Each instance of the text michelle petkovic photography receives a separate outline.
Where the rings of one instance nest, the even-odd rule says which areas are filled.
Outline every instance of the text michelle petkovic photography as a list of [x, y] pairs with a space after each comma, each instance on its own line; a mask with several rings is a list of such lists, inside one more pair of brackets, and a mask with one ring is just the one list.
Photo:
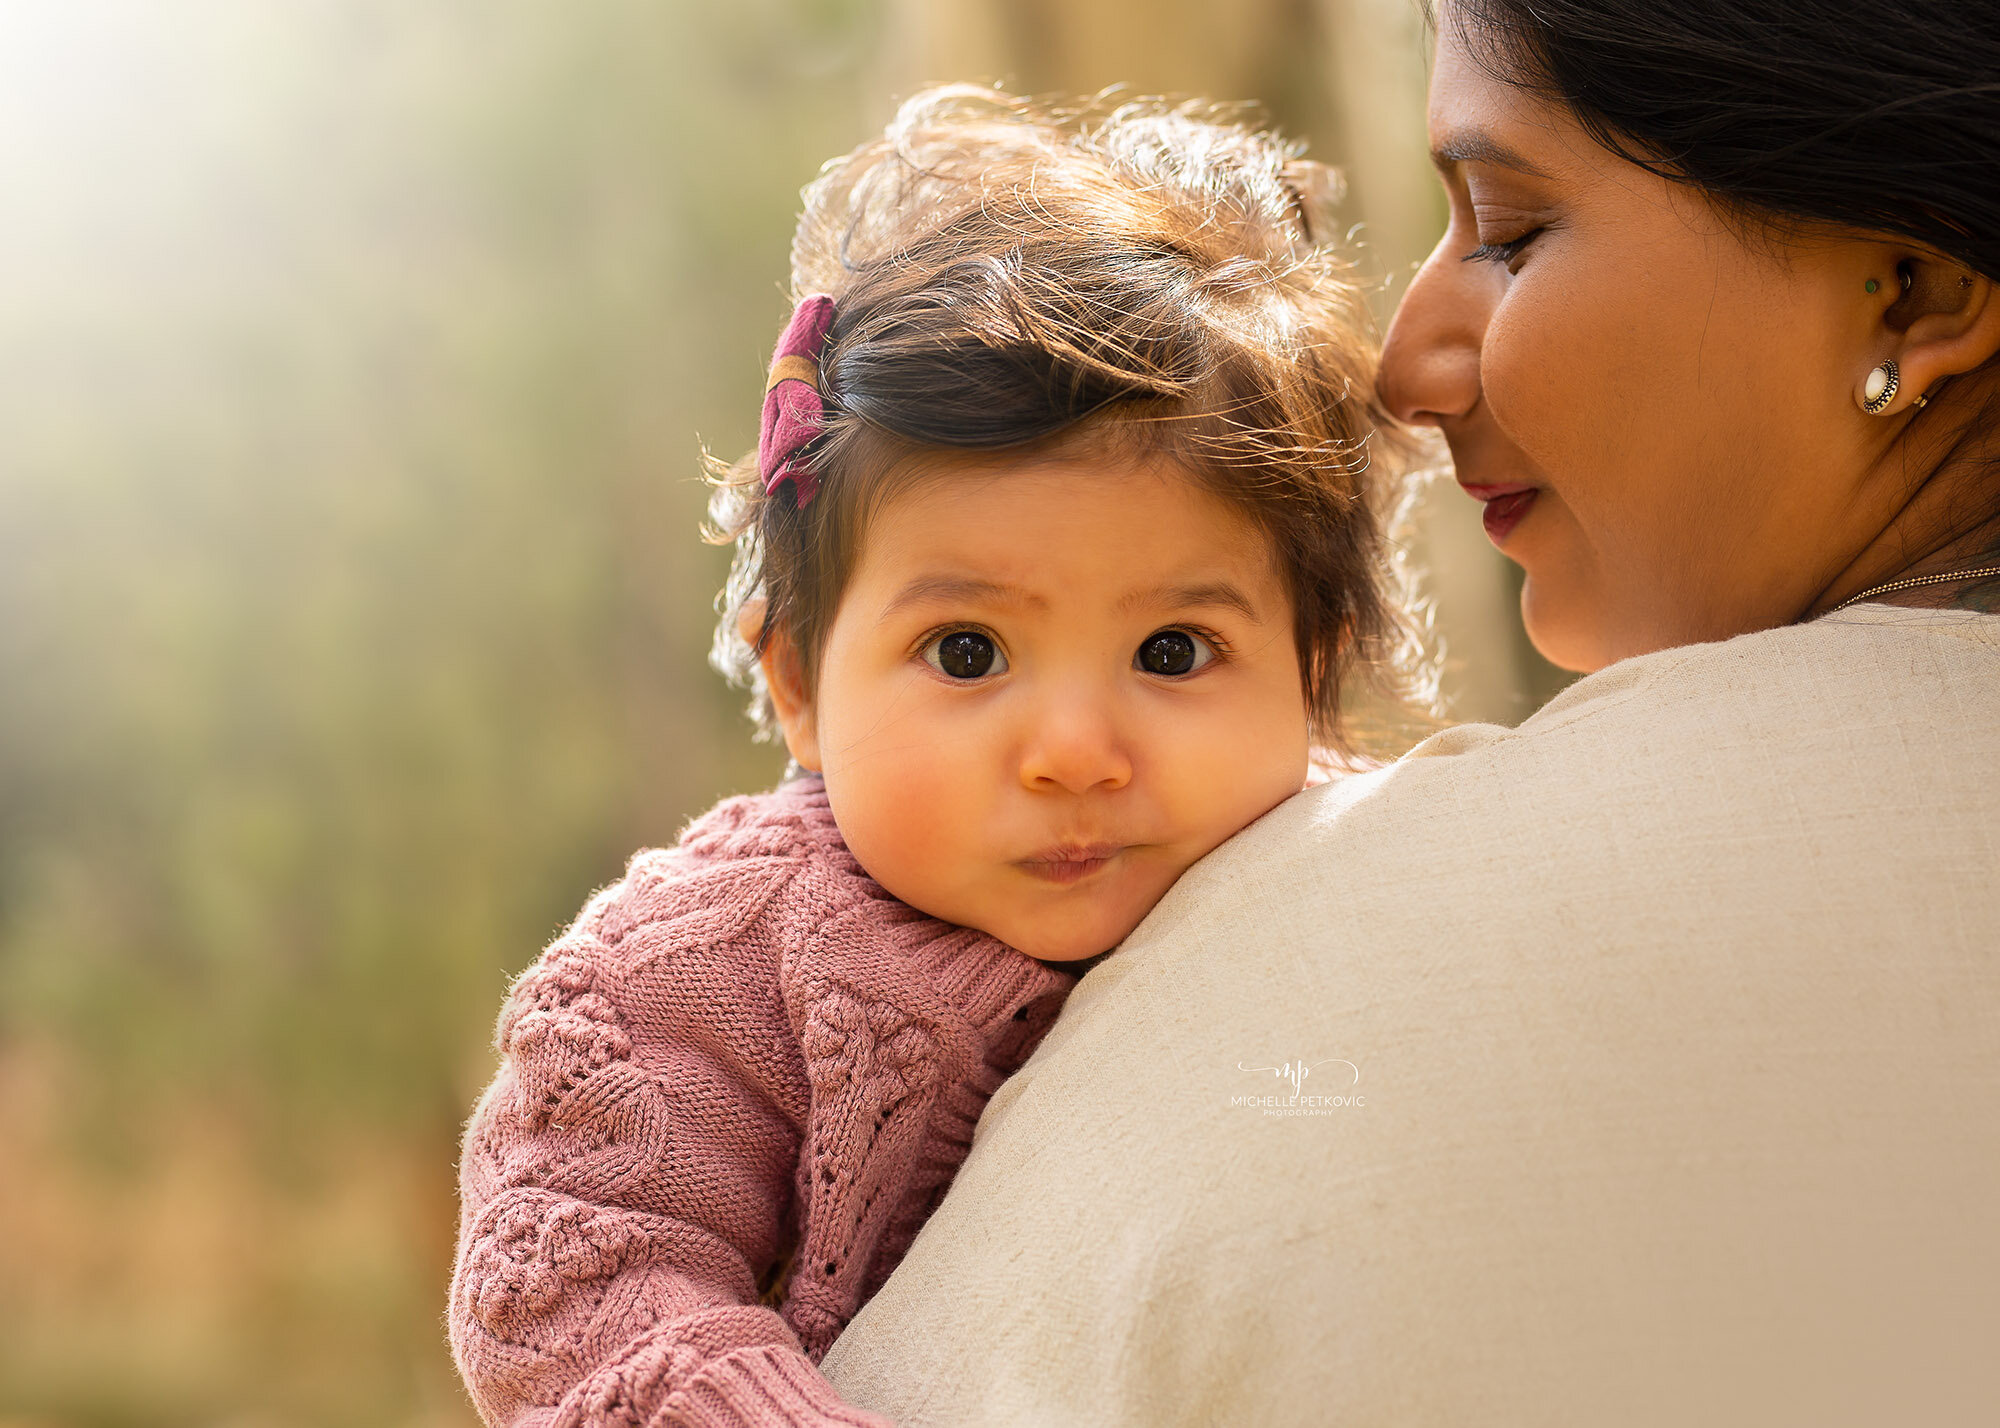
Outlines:
[[[1361, 1076], [1359, 1065], [1341, 1057], [1268, 1063], [1236, 1062], [1237, 1071], [1259, 1078], [1271, 1077], [1277, 1083], [1276, 1088], [1252, 1090], [1229, 1096], [1229, 1105], [1277, 1117], [1333, 1114], [1341, 1110], [1365, 1106], [1365, 1095], [1357, 1090]], [[1341, 1069], [1324, 1073], [1306, 1090], [1310, 1078], [1327, 1066]]]

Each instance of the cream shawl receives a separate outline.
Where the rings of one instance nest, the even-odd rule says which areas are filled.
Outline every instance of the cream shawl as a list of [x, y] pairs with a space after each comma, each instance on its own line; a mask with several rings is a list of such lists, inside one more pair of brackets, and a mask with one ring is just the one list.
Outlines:
[[1516, 730], [1472, 725], [1440, 733], [1388, 770], [1299, 794], [1194, 867], [1116, 954], [1086, 977], [1035, 1057], [992, 1098], [959, 1179], [900, 1267], [822, 1364], [847, 1397], [911, 1425], [1593, 1425], [1970, 1423], [2000, 1421], [2000, 617], [1863, 605], [1813, 623], [1629, 660], [1577, 684]]

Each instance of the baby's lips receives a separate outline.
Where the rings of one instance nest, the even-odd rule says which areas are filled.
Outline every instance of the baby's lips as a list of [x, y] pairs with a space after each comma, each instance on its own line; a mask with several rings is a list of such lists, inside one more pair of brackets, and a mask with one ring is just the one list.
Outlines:
[[1021, 860], [1028, 863], [1051, 864], [1083, 863], [1114, 857], [1130, 845], [1113, 842], [1069, 843], [1045, 848]]

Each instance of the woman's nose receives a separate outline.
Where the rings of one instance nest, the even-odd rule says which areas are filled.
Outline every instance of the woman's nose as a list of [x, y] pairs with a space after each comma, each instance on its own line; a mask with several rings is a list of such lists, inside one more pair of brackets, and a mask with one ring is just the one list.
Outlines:
[[1480, 355], [1491, 302], [1490, 286], [1475, 280], [1485, 275], [1469, 273], [1446, 237], [1419, 270], [1398, 307], [1383, 346], [1377, 393], [1389, 411], [1405, 424], [1433, 426], [1471, 411], [1480, 397]]
[[1079, 794], [1093, 789], [1114, 790], [1128, 785], [1134, 771], [1130, 751], [1110, 711], [1091, 699], [1070, 698], [1050, 702], [1037, 709], [1023, 751], [1019, 776], [1030, 791], [1065, 791]]

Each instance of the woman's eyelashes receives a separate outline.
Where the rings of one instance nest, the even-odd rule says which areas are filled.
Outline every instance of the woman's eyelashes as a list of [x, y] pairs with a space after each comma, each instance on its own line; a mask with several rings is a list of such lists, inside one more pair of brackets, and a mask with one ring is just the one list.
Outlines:
[[1517, 270], [1516, 265], [1520, 256], [1530, 243], [1545, 230], [1537, 227], [1514, 239], [1498, 242], [1482, 242], [1460, 259], [1465, 262], [1481, 261], [1501, 264], [1511, 273]]
[[[920, 658], [935, 672], [954, 681], [970, 682], [1006, 672], [1011, 666], [998, 641], [990, 633], [974, 627], [954, 627], [928, 635], [917, 650]], [[1227, 653], [1226, 647], [1218, 636], [1182, 627], [1169, 627], [1154, 631], [1141, 641], [1133, 656], [1132, 667], [1153, 676], [1176, 678], [1196, 673]]]

